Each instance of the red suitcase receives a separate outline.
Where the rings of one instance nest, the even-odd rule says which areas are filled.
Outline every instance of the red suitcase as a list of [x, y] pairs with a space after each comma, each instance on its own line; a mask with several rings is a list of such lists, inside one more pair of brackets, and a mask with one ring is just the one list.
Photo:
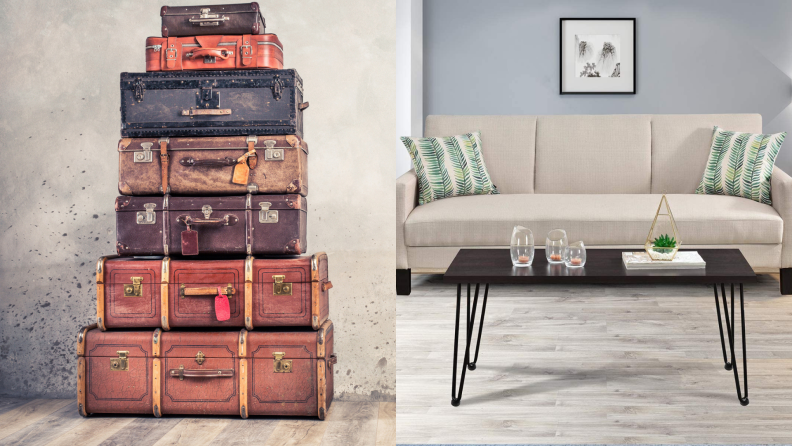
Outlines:
[[78, 338], [78, 411], [84, 416], [94, 413], [154, 414], [157, 418], [164, 414], [197, 415], [239, 415], [246, 419], [249, 415], [314, 416], [324, 419], [333, 397], [333, 364], [337, 361], [333, 349], [333, 323], [327, 320], [318, 331], [294, 329], [279, 331], [164, 332], [159, 329], [148, 331], [99, 331], [94, 325], [81, 329]]
[[[101, 257], [97, 263], [96, 275], [97, 287], [97, 324], [101, 330], [120, 328], [161, 328], [165, 330], [181, 327], [244, 327], [250, 330], [261, 327], [286, 326], [304, 326], [319, 329], [329, 316], [329, 290], [333, 285], [328, 279], [328, 259], [326, 253], [318, 253], [311, 256], [280, 259], [212, 260], [152, 259]], [[219, 289], [228, 301], [230, 317], [226, 320], [218, 320], [216, 312], [216, 299]]]
[[181, 37], [149, 37], [146, 41], [146, 71], [216, 70], [251, 69], [283, 69], [283, 47], [276, 34], [248, 35], [212, 35]]

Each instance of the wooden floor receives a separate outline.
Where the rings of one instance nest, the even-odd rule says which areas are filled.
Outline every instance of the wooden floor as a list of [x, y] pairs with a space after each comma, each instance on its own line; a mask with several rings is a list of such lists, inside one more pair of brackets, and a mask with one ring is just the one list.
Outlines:
[[[451, 376], [456, 286], [443, 284], [440, 276], [413, 276], [413, 294], [397, 298], [397, 443], [634, 443], [653, 444], [684, 443], [792, 443], [792, 296], [780, 296], [776, 279], [762, 275], [759, 283], [746, 286], [746, 328], [748, 345], [750, 406], [742, 407], [736, 399], [733, 372], [724, 370], [712, 288], [701, 286], [547, 286], [527, 287], [499, 285], [490, 288], [480, 355], [475, 372], [468, 371], [461, 406], [451, 407]], [[460, 339], [460, 356], [464, 351], [464, 306]]]
[[365, 446], [395, 446], [395, 403], [334, 402], [325, 420], [296, 418], [284, 419], [213, 417], [165, 417], [161, 418], [93, 415], [85, 419], [78, 415], [76, 399], [62, 400], [25, 400], [0, 397], [0, 445], [53, 446], [70, 445], [91, 446], [95, 445], [112, 446], [184, 445], [195, 446], [211, 445], [224, 446], [258, 445], [275, 446]]

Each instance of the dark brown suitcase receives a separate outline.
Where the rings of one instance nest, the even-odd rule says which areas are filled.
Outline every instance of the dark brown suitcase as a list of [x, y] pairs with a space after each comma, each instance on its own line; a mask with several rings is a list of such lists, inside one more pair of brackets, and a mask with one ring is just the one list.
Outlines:
[[283, 69], [283, 47], [276, 34], [265, 34], [261, 35], [214, 35], [164, 38], [158, 37], [149, 37], [146, 41], [146, 71], [216, 70], [251, 69]]
[[[325, 252], [312, 255], [283, 259], [212, 260], [156, 259], [146, 259], [103, 257], [97, 262], [96, 276], [97, 286], [97, 325], [102, 330], [121, 328], [162, 328], [166, 330], [182, 327], [244, 327], [250, 330], [261, 327], [286, 326], [305, 326], [317, 329], [327, 320], [329, 313], [329, 290], [333, 285], [328, 279], [328, 260]], [[215, 297], [219, 295], [218, 288], [227, 299], [230, 309], [230, 318], [221, 322], [216, 314]]]
[[165, 332], [159, 329], [148, 331], [99, 331], [94, 325], [81, 329], [77, 343], [78, 365], [78, 411], [83, 416], [96, 413], [154, 414], [157, 418], [165, 414], [194, 415], [239, 415], [243, 418], [253, 415], [312, 416], [324, 419], [333, 399], [333, 366], [337, 360], [333, 350], [333, 323], [327, 320], [318, 331], [307, 329], [288, 329], [267, 331]]
[[[259, 136], [148, 138], [127, 138], [119, 140], [119, 193], [123, 195], [161, 195], [164, 190], [176, 195], [243, 195], [247, 193], [278, 194], [298, 194], [306, 196], [308, 192], [307, 158], [309, 145], [295, 135], [274, 136]], [[236, 184], [232, 181], [239, 158], [249, 152], [254, 154], [246, 159], [250, 169], [247, 184]]]
[[243, 196], [217, 197], [130, 197], [124, 196], [116, 198], [117, 252], [121, 256], [222, 254], [261, 255], [302, 255], [307, 248], [307, 232], [306, 199], [299, 195], [249, 195]]
[[163, 6], [160, 12], [162, 23], [161, 31], [163, 37], [189, 36], [219, 34], [252, 34], [256, 35], [265, 33], [265, 21], [261, 13], [258, 3], [253, 3], [217, 5], [184, 6]]
[[231, 136], [250, 135], [296, 135], [303, 139], [303, 111], [309, 107], [309, 102], [303, 102], [303, 87], [301, 79], [295, 69], [275, 70], [247, 70], [208, 71], [204, 70], [131, 73], [121, 73], [120, 79], [121, 107], [121, 137]]

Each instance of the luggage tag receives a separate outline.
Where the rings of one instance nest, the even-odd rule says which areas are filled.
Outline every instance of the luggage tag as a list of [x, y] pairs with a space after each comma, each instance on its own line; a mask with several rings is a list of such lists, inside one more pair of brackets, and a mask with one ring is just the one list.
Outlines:
[[228, 296], [223, 293], [221, 287], [217, 287], [218, 294], [215, 298], [215, 307], [216, 317], [218, 321], [225, 321], [230, 319], [230, 309]]
[[255, 155], [255, 149], [247, 152], [238, 159], [234, 169], [232, 183], [236, 184], [247, 185], [249, 176], [250, 168], [247, 162], [247, 158]]
[[191, 227], [188, 223], [187, 230], [181, 232], [181, 247], [182, 255], [188, 256], [189, 255], [199, 255], [198, 242], [198, 235], [197, 231], [191, 230]]

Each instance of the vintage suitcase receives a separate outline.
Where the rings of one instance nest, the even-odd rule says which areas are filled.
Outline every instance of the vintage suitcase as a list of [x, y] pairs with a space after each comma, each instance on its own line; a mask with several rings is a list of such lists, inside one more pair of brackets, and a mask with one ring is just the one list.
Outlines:
[[295, 135], [303, 139], [302, 113], [308, 106], [308, 102], [303, 102], [302, 80], [294, 69], [281, 70], [187, 71], [132, 73], [122, 73], [120, 82], [121, 98], [122, 137], [222, 136], [227, 135]]
[[124, 196], [116, 198], [117, 253], [122, 256], [223, 254], [262, 255], [296, 255], [305, 253], [307, 247], [306, 226], [306, 199], [299, 195], [249, 195], [243, 196], [207, 197], [132, 197]]
[[162, 23], [162, 37], [190, 36], [216, 34], [252, 34], [257, 35], [265, 33], [265, 21], [261, 13], [258, 3], [254, 3], [218, 5], [185, 6], [163, 6], [160, 12]]
[[[97, 263], [96, 275], [97, 287], [97, 325], [102, 330], [120, 328], [161, 328], [165, 330], [182, 327], [244, 327], [250, 330], [261, 327], [284, 326], [307, 326], [317, 330], [329, 316], [329, 289], [333, 286], [328, 277], [328, 260], [325, 252], [312, 255], [281, 259], [257, 259], [250, 257], [244, 260], [206, 260], [131, 258], [101, 257]], [[216, 300], [220, 294], [230, 309], [227, 320], [220, 320]]]
[[327, 320], [317, 332], [309, 329], [290, 329], [262, 331], [163, 332], [159, 329], [147, 331], [99, 331], [95, 325], [82, 328], [78, 336], [78, 411], [84, 416], [94, 413], [162, 414], [199, 415], [242, 415], [315, 416], [323, 420], [333, 399], [333, 364], [337, 361], [333, 349], [333, 324]]
[[[162, 138], [124, 138], [119, 141], [119, 176], [118, 191], [123, 195], [161, 195], [164, 190], [177, 195], [243, 195], [247, 193], [282, 194], [298, 194], [306, 196], [308, 192], [307, 158], [309, 145], [295, 135], [246, 136], [190, 138], [186, 137]], [[240, 158], [248, 153], [252, 153], [246, 160], [249, 171], [247, 180], [234, 182], [234, 173]]]
[[283, 69], [283, 47], [276, 34], [248, 35], [215, 35], [180, 37], [149, 37], [146, 41], [146, 71], [216, 70], [251, 69], [259, 68], [270, 69]]

